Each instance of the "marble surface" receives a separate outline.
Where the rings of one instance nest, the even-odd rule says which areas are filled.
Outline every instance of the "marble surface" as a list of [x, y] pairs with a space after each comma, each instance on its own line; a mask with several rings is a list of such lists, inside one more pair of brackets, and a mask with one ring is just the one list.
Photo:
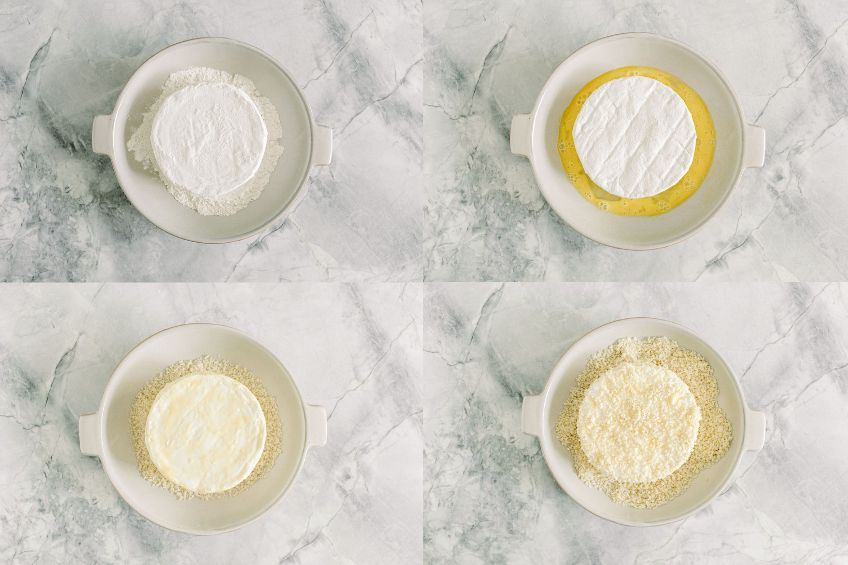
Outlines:
[[[144, 284], [0, 285], [0, 385], [0, 563], [167, 563], [171, 564], [290, 563], [419, 563], [422, 555], [422, 421], [421, 388], [422, 284], [290, 284], [278, 285]], [[302, 471], [282, 502], [253, 524], [227, 534], [199, 538], [166, 530], [144, 519], [124, 503], [110, 483], [97, 458], [82, 456], [78, 445], [77, 416], [97, 410], [101, 394], [114, 366], [138, 341], [159, 330], [182, 322], [218, 322], [242, 329], [268, 346], [288, 366], [306, 402], [325, 405], [329, 415], [327, 446], [309, 451]]]
[[[815, 563], [848, 563], [848, 501], [843, 493], [848, 471], [848, 429], [845, 425], [848, 391], [848, 286], [837, 284], [734, 284], [730, 283], [670, 284], [435, 284], [425, 288], [424, 429], [425, 453], [425, 560], [430, 563]], [[705, 509], [678, 523], [648, 528], [625, 528], [595, 517], [574, 503], [556, 484], [544, 462], [537, 439], [519, 431], [522, 396], [540, 394], [555, 362], [576, 339], [592, 328], [618, 318], [639, 315], [675, 320], [697, 331], [726, 358], [739, 377], [749, 406], [768, 413], [766, 445], [755, 457], [745, 454], [736, 483]]]
[[[0, 9], [0, 281], [409, 281], [421, 279], [422, 225], [422, 85], [421, 4], [413, 0], [386, 2], [305, 0], [296, 2], [257, 0], [237, 6], [230, 2], [144, 0], [100, 2], [94, 10], [89, 3], [54, 0], [5, 0]], [[216, 247], [185, 242], [160, 231], [134, 209], [118, 185], [108, 159], [91, 153], [90, 133], [93, 115], [110, 113], [125, 82], [143, 61], [169, 44], [199, 36], [225, 36], [251, 43], [280, 60], [303, 90], [318, 123], [334, 129], [335, 147], [332, 167], [312, 170], [307, 196], [285, 223], [278, 221], [253, 239]]]
[[[567, 2], [544, 0], [527, 4], [501, 0], [464, 3], [434, 0], [427, 3], [425, 13], [424, 166], [427, 206], [424, 234], [426, 279], [440, 281], [596, 281], [689, 281], [693, 280], [844, 281], [848, 275], [848, 222], [848, 200], [845, 196], [848, 98], [844, 86], [848, 77], [848, 4], [834, 0], [815, 2], [692, 2], [685, 0]], [[766, 168], [746, 171], [724, 208], [692, 239], [664, 250], [647, 253], [624, 252], [598, 245], [577, 234], [553, 213], [538, 190], [528, 161], [509, 152], [510, 116], [531, 111], [538, 94], [551, 72], [577, 48], [595, 39], [629, 30], [654, 32], [683, 41], [718, 64], [737, 92], [747, 121], [767, 129]]]

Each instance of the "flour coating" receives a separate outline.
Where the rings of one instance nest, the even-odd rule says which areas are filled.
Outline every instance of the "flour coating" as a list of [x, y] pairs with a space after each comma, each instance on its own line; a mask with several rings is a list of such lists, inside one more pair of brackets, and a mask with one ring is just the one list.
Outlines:
[[[279, 116], [272, 102], [258, 93], [253, 83], [245, 77], [206, 67], [194, 67], [170, 74], [164, 85], [161, 94], [142, 118], [142, 122], [129, 139], [128, 148], [146, 169], [155, 171], [170, 194], [179, 202], [203, 215], [225, 216], [235, 214], [259, 197], [269, 180], [283, 151], [280, 141], [282, 132]], [[264, 128], [264, 142], [261, 133]]]

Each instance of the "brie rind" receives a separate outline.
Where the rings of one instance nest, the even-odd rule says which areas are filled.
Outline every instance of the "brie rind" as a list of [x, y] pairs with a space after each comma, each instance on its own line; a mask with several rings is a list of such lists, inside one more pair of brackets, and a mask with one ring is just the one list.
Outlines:
[[594, 91], [584, 102], [573, 127], [572, 134], [576, 150], [586, 174], [599, 186], [611, 194], [625, 198], [641, 198], [656, 195], [675, 185], [686, 173], [692, 164], [696, 142], [696, 131], [692, 116], [683, 100], [673, 89], [654, 79], [641, 76], [633, 76], [615, 79], [605, 83]]

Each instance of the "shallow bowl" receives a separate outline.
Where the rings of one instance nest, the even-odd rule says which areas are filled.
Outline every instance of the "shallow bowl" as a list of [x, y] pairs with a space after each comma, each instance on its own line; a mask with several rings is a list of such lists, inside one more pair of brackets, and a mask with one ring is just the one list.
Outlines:
[[[763, 129], [745, 123], [741, 107], [733, 90], [718, 68], [684, 44], [664, 37], [646, 33], [627, 33], [603, 38], [583, 47], [571, 55], [554, 71], [538, 96], [532, 113], [513, 116], [510, 137], [511, 151], [529, 159], [540, 190], [554, 211], [578, 232], [602, 244], [624, 249], [643, 250], [659, 248], [679, 242], [694, 234], [716, 213], [728, 197], [745, 168], [763, 166], [765, 151], [765, 134]], [[696, 90], [708, 107], [716, 129], [716, 147], [713, 162], [703, 183], [690, 198], [670, 211], [660, 215], [647, 217], [621, 216], [601, 210], [583, 198], [567, 178], [557, 148], [560, 122], [563, 112], [580, 89], [592, 79], [608, 71], [625, 66], [645, 66], [658, 68], [674, 75]]]
[[[564, 491], [581, 506], [600, 517], [628, 526], [646, 526], [663, 524], [682, 519], [705, 507], [731, 484], [744, 451], [755, 451], [762, 448], [765, 436], [765, 414], [748, 409], [738, 381], [730, 366], [716, 351], [694, 332], [675, 323], [651, 318], [630, 318], [608, 323], [588, 333], [571, 346], [555, 366], [541, 395], [525, 397], [523, 401], [522, 420], [523, 431], [539, 438], [544, 458], [553, 476]], [[733, 437], [729, 450], [714, 464], [702, 470], [683, 493], [666, 503], [655, 508], [645, 509], [633, 508], [615, 503], [601, 491], [589, 486], [577, 476], [571, 455], [555, 436], [554, 430], [562, 409], [586, 363], [593, 354], [606, 348], [618, 339], [626, 337], [645, 337], [663, 336], [673, 339], [682, 346], [702, 355], [712, 367], [718, 386], [718, 402], [732, 425]]]
[[[274, 506], [290, 487], [301, 468], [308, 449], [326, 443], [326, 414], [324, 408], [304, 404], [293, 379], [279, 360], [266, 348], [242, 332], [225, 326], [210, 324], [187, 324], [166, 329], [146, 339], [129, 352], [115, 369], [105, 389], [97, 413], [81, 416], [79, 420], [80, 449], [83, 453], [99, 457], [104, 470], [119, 493], [129, 505], [149, 520], [172, 530], [196, 534], [215, 534], [237, 529], [255, 520]], [[208, 354], [218, 356], [248, 369], [258, 378], [277, 402], [282, 426], [282, 451], [274, 465], [264, 477], [239, 494], [210, 500], [195, 499], [179, 500], [169, 492], [146, 481], [138, 471], [130, 431], [130, 408], [139, 390], [156, 375], [175, 362], [199, 357]]]
[[[119, 96], [112, 114], [95, 117], [92, 129], [92, 147], [94, 152], [109, 156], [119, 183], [128, 198], [137, 209], [154, 224], [171, 234], [187, 240], [205, 243], [224, 243], [242, 239], [255, 234], [292, 209], [305, 193], [305, 183], [312, 166], [330, 164], [332, 151], [332, 133], [330, 129], [316, 125], [304, 95], [284, 68], [269, 55], [247, 44], [224, 38], [198, 38], [170, 46], [150, 58], [135, 71]], [[274, 104], [281, 121], [283, 151], [266, 187], [257, 199], [235, 214], [228, 216], [204, 216], [176, 201], [167, 191], [158, 176], [143, 167], [128, 151], [127, 144], [132, 134], [141, 123], [142, 117], [159, 95], [163, 85], [172, 72], [200, 66], [209, 67], [244, 76], [254, 83], [259, 93]]]

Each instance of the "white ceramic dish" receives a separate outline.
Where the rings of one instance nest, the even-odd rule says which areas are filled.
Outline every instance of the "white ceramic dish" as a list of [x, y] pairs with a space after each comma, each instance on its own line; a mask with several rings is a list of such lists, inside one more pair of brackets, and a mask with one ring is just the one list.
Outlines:
[[[766, 419], [763, 413], [750, 410], [745, 404], [744, 397], [736, 377], [726, 361], [702, 339], [690, 330], [671, 322], [649, 318], [632, 318], [615, 321], [599, 327], [581, 338], [565, 353], [552, 371], [542, 395], [523, 398], [522, 427], [524, 432], [538, 437], [545, 460], [553, 476], [568, 495], [587, 510], [603, 518], [628, 526], [643, 526], [658, 525], [682, 519], [702, 509], [731, 484], [743, 452], [761, 449], [764, 443]], [[718, 462], [702, 471], [682, 494], [663, 505], [650, 509], [636, 509], [615, 503], [602, 492], [585, 484], [576, 474], [571, 456], [555, 437], [554, 429], [562, 408], [590, 356], [612, 344], [616, 339], [630, 337], [667, 336], [681, 345], [703, 355], [713, 368], [719, 391], [718, 402], [733, 426], [733, 439], [728, 451]]]
[[[166, 329], [146, 339], [129, 352], [113, 372], [96, 413], [81, 416], [79, 420], [80, 449], [85, 455], [99, 456], [105, 471], [118, 492], [135, 510], [148, 519], [169, 529], [195, 534], [216, 534], [239, 528], [258, 518], [280, 500], [294, 480], [310, 447], [325, 445], [327, 431], [325, 410], [321, 407], [305, 405], [290, 374], [270, 351], [247, 335], [229, 327], [210, 324], [189, 324]], [[167, 491], [149, 483], [138, 473], [129, 427], [130, 408], [138, 391], [152, 378], [168, 366], [180, 360], [196, 358], [205, 354], [217, 355], [251, 370], [277, 401], [283, 430], [282, 451], [269, 473], [245, 491], [235, 496], [211, 500], [179, 500]]]
[[[725, 201], [745, 168], [763, 166], [765, 152], [765, 133], [763, 129], [745, 123], [739, 102], [728, 82], [715, 66], [683, 44], [673, 40], [647, 33], [628, 33], [604, 38], [584, 46], [569, 57], [555, 70], [541, 91], [531, 114], [513, 116], [510, 137], [511, 152], [529, 158], [541, 192], [556, 213], [581, 234], [603, 244], [623, 249], [642, 250], [659, 248], [682, 241], [696, 232], [714, 215]], [[703, 184], [686, 202], [664, 214], [651, 217], [624, 217], [600, 210], [584, 199], [570, 183], [563, 169], [557, 149], [558, 131], [562, 114], [580, 88], [600, 74], [620, 67], [633, 65], [656, 67], [675, 75], [697, 91], [708, 107], [715, 125], [717, 142], [713, 163]]]
[[[92, 128], [92, 151], [110, 156], [118, 181], [128, 198], [141, 213], [162, 229], [180, 238], [203, 243], [226, 243], [251, 236], [294, 207], [305, 193], [304, 185], [312, 166], [330, 164], [332, 152], [332, 133], [330, 129], [316, 125], [304, 96], [288, 73], [272, 57], [249, 45], [224, 38], [198, 38], [173, 45], [156, 54], [139, 67], [129, 80], [120, 95], [111, 115], [95, 117]], [[143, 168], [127, 150], [127, 141], [140, 123], [142, 115], [158, 96], [165, 81], [172, 72], [196, 66], [205, 66], [244, 76], [253, 81], [259, 92], [273, 103], [279, 114], [283, 129], [281, 142], [284, 152], [260, 197], [245, 208], [232, 216], [203, 216], [173, 199], [155, 175]]]

